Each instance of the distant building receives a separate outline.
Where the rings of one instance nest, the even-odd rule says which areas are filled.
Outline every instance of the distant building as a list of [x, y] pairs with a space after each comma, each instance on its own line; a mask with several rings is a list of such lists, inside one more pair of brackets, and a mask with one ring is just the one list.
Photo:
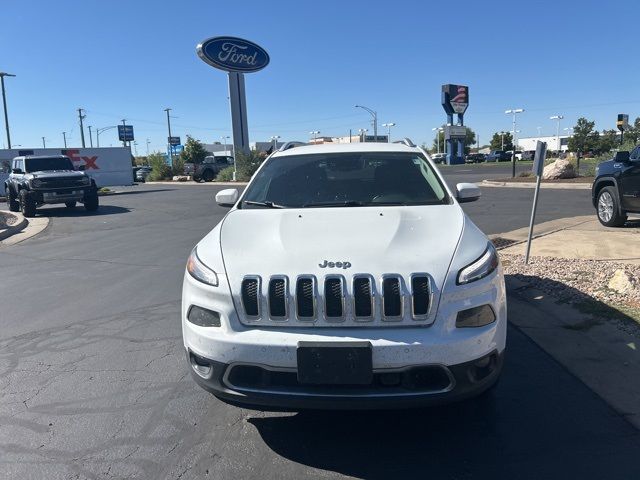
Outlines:
[[516, 150], [527, 151], [536, 151], [537, 140], [547, 144], [547, 149], [550, 151], [561, 151], [566, 152], [568, 149], [568, 141], [570, 137], [566, 135], [554, 136], [542, 136], [518, 138], [516, 140], [517, 146]]

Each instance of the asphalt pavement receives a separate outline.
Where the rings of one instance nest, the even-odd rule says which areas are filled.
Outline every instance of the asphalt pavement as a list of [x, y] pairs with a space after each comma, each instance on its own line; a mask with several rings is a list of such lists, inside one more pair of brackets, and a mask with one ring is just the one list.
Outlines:
[[[394, 412], [328, 412], [266, 413], [227, 406], [197, 387], [188, 374], [180, 332], [179, 303], [184, 264], [192, 246], [221, 219], [226, 210], [215, 205], [213, 198], [220, 186], [144, 185], [119, 189], [121, 193], [103, 198], [98, 214], [55, 207], [42, 209], [51, 219], [48, 229], [32, 239], [0, 250], [0, 478], [274, 478], [436, 478], [469, 479], [640, 478], [640, 434], [601, 399], [516, 329], [510, 327], [505, 372], [494, 394], [480, 400], [431, 409]], [[498, 233], [527, 225], [532, 191], [501, 188], [482, 188], [483, 200], [464, 206], [473, 220], [488, 233]], [[592, 213], [587, 191], [544, 191], [539, 219]], [[456, 166], [445, 174], [451, 183], [472, 175]]]

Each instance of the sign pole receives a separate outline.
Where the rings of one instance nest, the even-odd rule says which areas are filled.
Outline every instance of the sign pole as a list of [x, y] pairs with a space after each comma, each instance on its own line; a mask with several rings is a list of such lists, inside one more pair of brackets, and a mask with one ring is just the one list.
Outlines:
[[234, 150], [234, 168], [233, 179], [235, 182], [237, 169], [236, 166], [236, 155], [239, 151], [248, 156], [250, 150], [248, 136], [247, 113], [246, 106], [245, 91], [244, 74], [237, 72], [228, 72], [229, 92], [229, 96], [232, 124], [232, 130]]
[[534, 159], [533, 171], [535, 172], [537, 177], [533, 203], [530, 221], [527, 244], [525, 259], [525, 264], [529, 263], [530, 250], [537, 206], [542, 174], [546, 152], [546, 144], [537, 140], [536, 151]]

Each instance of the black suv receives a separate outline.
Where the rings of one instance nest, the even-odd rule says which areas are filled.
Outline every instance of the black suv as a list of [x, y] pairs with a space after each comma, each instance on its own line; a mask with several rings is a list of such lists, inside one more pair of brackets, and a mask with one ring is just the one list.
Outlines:
[[601, 224], [610, 227], [623, 226], [627, 219], [627, 213], [640, 213], [640, 146], [636, 146], [631, 153], [624, 151], [618, 151], [613, 159], [600, 163], [596, 170], [596, 177], [592, 187], [592, 202], [597, 211], [597, 215]]
[[203, 180], [207, 182], [214, 180], [220, 171], [234, 164], [234, 159], [230, 156], [207, 156], [201, 164], [185, 163], [184, 168], [184, 175], [192, 175], [193, 181], [198, 181]]
[[70, 159], [62, 155], [55, 156], [22, 156], [14, 158], [12, 162], [11, 172], [5, 183], [6, 198], [10, 211], [21, 211], [26, 218], [35, 216], [37, 207], [46, 204], [54, 204], [63, 203], [69, 208], [74, 208], [77, 202], [83, 203], [87, 211], [96, 211], [99, 205], [97, 188], [92, 178], [82, 171], [76, 171]]

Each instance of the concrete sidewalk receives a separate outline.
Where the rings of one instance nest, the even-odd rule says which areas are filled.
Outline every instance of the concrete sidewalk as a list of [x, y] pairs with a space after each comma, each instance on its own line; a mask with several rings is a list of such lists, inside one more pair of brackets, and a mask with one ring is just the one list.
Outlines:
[[[531, 248], [531, 256], [584, 259], [589, 260], [603, 260], [634, 264], [640, 264], [640, 219], [630, 219], [624, 227], [618, 228], [610, 228], [602, 226], [598, 221], [594, 212], [593, 216], [583, 216], [543, 223], [534, 228], [534, 237]], [[500, 250], [503, 254], [525, 254], [528, 228], [524, 228], [498, 235], [505, 247]]]

